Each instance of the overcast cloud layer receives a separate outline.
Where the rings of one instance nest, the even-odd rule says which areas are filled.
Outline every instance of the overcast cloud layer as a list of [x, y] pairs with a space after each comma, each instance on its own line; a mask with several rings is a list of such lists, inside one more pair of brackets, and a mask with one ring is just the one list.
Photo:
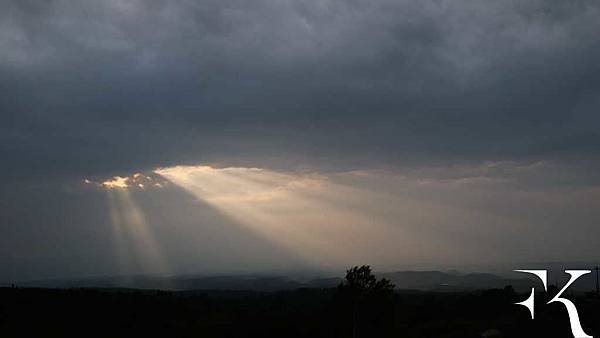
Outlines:
[[83, 175], [171, 164], [183, 161], [270, 160], [305, 162], [323, 157], [351, 165], [382, 162], [398, 164], [474, 160], [597, 160], [600, 140], [597, 129], [600, 79], [599, 3], [585, 1], [208, 1], [1, 1], [0, 21], [1, 155], [6, 161], [2, 167], [3, 177], [62, 174]]
[[[312, 1], [270, 0], [139, 1], [135, 0], [71, 1], [0, 0], [0, 210], [4, 259], [33, 260], [26, 248], [10, 247], [7, 242], [39, 244], [40, 219], [52, 234], [69, 233], [73, 238], [55, 238], [55, 245], [75, 242], [85, 237], [101, 249], [103, 235], [76, 233], [74, 222], [87, 222], [66, 209], [88, 210], [93, 215], [96, 196], [83, 203], [77, 183], [87, 177], [94, 180], [180, 164], [212, 163], [221, 166], [259, 167], [287, 171], [309, 168], [320, 173], [386, 169], [416, 182], [485, 184], [487, 196], [511, 196], [523, 190], [549, 189], [523, 206], [543, 210], [542, 196], [571, 195], [576, 202], [551, 202], [585, 231], [593, 231], [595, 186], [600, 182], [600, 62], [600, 2], [584, 0], [482, 0], [326, 0]], [[35, 271], [51, 274], [53, 264], [37, 262], [38, 270], [22, 267], [4, 275], [36, 277]], [[528, 220], [532, 236], [548, 226], [548, 218], [540, 213]], [[470, 199], [469, 186], [451, 196], [464, 196], [463, 206], [485, 208]], [[81, 274], [85, 263], [64, 273]], [[60, 252], [55, 260], [63, 262], [70, 253]], [[54, 197], [51, 208], [41, 196]], [[494, 202], [496, 212], [510, 212]], [[548, 241], [557, 245], [560, 234]], [[429, 197], [439, 194], [438, 185]]]

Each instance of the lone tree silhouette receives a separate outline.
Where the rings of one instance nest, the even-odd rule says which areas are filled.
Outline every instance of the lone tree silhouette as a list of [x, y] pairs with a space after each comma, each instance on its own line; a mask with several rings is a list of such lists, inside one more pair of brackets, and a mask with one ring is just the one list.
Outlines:
[[358, 326], [359, 316], [361, 308], [366, 306], [371, 307], [378, 307], [382, 301], [391, 298], [395, 286], [387, 279], [383, 278], [378, 280], [373, 274], [370, 265], [364, 265], [360, 267], [356, 266], [346, 271], [345, 280], [339, 285], [338, 290], [339, 294], [351, 301], [352, 307], [352, 337], [355, 338], [358, 336]]

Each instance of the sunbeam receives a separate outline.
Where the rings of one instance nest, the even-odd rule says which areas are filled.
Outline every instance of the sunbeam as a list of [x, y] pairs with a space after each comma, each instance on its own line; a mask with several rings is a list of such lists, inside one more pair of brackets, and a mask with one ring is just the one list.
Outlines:
[[134, 261], [136, 260], [134, 256], [135, 252], [132, 251], [128, 244], [129, 240], [127, 231], [124, 228], [122, 213], [121, 208], [116, 198], [116, 192], [111, 189], [106, 191], [109, 204], [109, 208], [112, 232], [115, 260], [117, 261], [119, 274], [124, 275], [129, 272], [135, 267]]
[[353, 261], [362, 261], [366, 259], [365, 252], [373, 253], [373, 243], [382, 241], [389, 243], [402, 244], [403, 240], [398, 229], [394, 229], [384, 221], [366, 213], [351, 208], [352, 195], [366, 193], [356, 189], [339, 185], [320, 175], [299, 175], [285, 174], [263, 169], [251, 168], [230, 168], [218, 169], [206, 166], [178, 166], [158, 169], [155, 172], [191, 193], [199, 199], [211, 205], [266, 238], [300, 255], [314, 264], [322, 266], [343, 264]]
[[[134, 200], [126, 187], [117, 186], [107, 189], [113, 232], [118, 263], [121, 272], [133, 271], [131, 269], [140, 269], [145, 273], [152, 273], [167, 274], [170, 272], [166, 261], [164, 257], [161, 253], [160, 247], [152, 231], [148, 225], [146, 219], [142, 210]], [[137, 266], [132, 267], [133, 263]]]
[[517, 231], [528, 226], [526, 222], [480, 208], [454, 203], [455, 194], [476, 187], [478, 183], [460, 180], [449, 185], [444, 181], [426, 182], [393, 174], [376, 172], [342, 172], [325, 174], [313, 173], [276, 172], [268, 169], [235, 167], [217, 168], [206, 166], [176, 166], [156, 169], [155, 173], [185, 190], [247, 228], [315, 265], [323, 268], [344, 266], [356, 262], [376, 262], [381, 266], [395, 266], [400, 262], [412, 262], [416, 264], [435, 264], [436, 260], [458, 265], [467, 256], [473, 261], [479, 261], [475, 252], [488, 250], [490, 246], [497, 248], [496, 253], [509, 250], [502, 239], [490, 240], [489, 229], [500, 229], [508, 236], [516, 236]]

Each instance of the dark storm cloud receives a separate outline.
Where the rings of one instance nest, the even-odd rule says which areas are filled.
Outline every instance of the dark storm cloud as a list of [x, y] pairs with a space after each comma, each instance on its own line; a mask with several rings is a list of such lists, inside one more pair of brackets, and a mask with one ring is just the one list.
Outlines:
[[[208, 164], [275, 169], [292, 176], [306, 168], [326, 187], [338, 181], [338, 188], [311, 191], [324, 204], [298, 214], [317, 217], [324, 210], [355, 210], [369, 222], [359, 226], [348, 211], [340, 213], [343, 224], [354, 225], [383, 256], [372, 264], [426, 262], [473, 261], [595, 259], [600, 191], [600, 114], [600, 2], [581, 0], [398, 0], [297, 1], [285, 0], [147, 0], [98, 0], [70, 1], [0, 0], [0, 281], [55, 276], [122, 273], [115, 264], [114, 208], [97, 184], [114, 175], [127, 176], [177, 164]], [[224, 271], [302, 266], [302, 262], [224, 213], [230, 210], [203, 204], [172, 185], [163, 189], [136, 189], [127, 205], [138, 204], [176, 274], [187, 271]], [[411, 246], [422, 253], [412, 258], [394, 250]], [[371, 227], [371, 219], [390, 225], [383, 233]], [[415, 236], [405, 247], [386, 235], [388, 230], [401, 240]], [[313, 239], [329, 238], [327, 223]], [[227, 188], [227, 182], [214, 181], [215, 186]], [[388, 248], [372, 238], [384, 238]], [[125, 273], [141, 272], [135, 265]]]
[[217, 161], [273, 161], [311, 162], [315, 159], [333, 159], [345, 165], [413, 164], [495, 160], [535, 161], [596, 161], [600, 143], [597, 131], [600, 45], [598, 40], [600, 6], [592, 1], [252, 1], [2, 1], [0, 40], [0, 112], [2, 119], [0, 142], [4, 178], [56, 175], [80, 177], [182, 162]]

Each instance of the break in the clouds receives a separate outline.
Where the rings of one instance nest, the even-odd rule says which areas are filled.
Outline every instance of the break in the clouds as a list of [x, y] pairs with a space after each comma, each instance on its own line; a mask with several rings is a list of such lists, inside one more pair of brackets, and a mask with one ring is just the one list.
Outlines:
[[[314, 251], [340, 265], [359, 260], [374, 264], [476, 261], [485, 256], [491, 261], [530, 259], [586, 259], [600, 234], [594, 227], [600, 163], [600, 95], [600, 4], [594, 1], [350, 0], [297, 1], [287, 0], [66, 1], [0, 0], [0, 255], [4, 263], [0, 275], [13, 278], [141, 271], [135, 257], [160, 257], [172, 272], [291, 266], [303, 266]], [[252, 187], [261, 184], [280, 188], [255, 191], [258, 197], [274, 196], [275, 211], [288, 212], [298, 236], [276, 237], [278, 219], [254, 198], [242, 203], [230, 175]], [[332, 249], [331, 236], [307, 243], [298, 242], [307, 233], [322, 236], [345, 226], [352, 228], [341, 239], [372, 238], [360, 250]], [[140, 234], [141, 246], [156, 251], [135, 253], [130, 232]], [[218, 194], [197, 181], [218, 182]], [[336, 220], [330, 229], [322, 224], [325, 218]], [[118, 252], [120, 271], [115, 270], [114, 252]], [[560, 246], [565, 237], [574, 245]], [[304, 215], [296, 203], [307, 207]]]

